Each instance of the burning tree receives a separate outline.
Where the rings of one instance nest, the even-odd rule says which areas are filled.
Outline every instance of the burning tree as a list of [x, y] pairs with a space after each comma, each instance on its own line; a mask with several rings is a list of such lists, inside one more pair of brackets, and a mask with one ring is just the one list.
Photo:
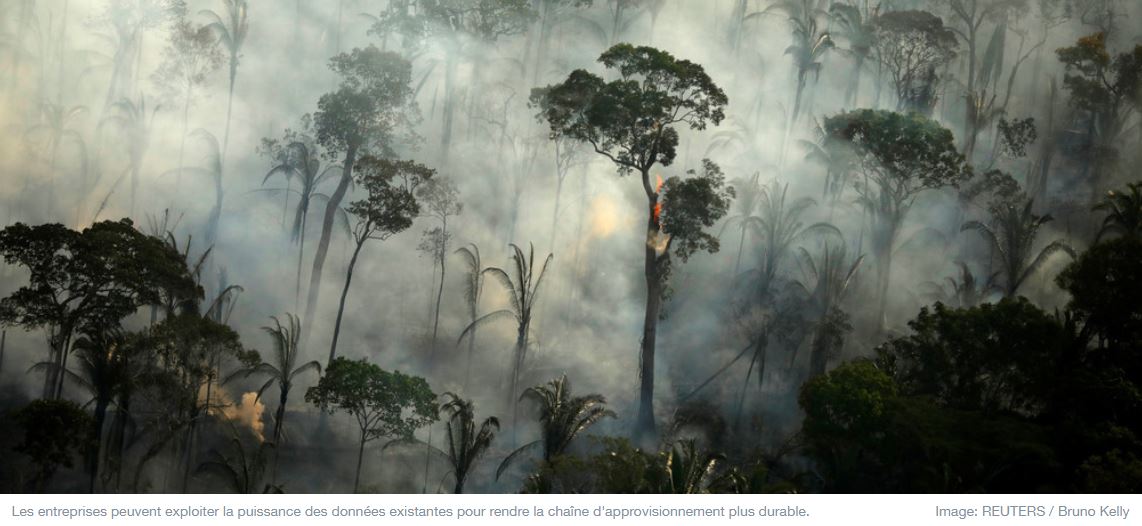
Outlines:
[[669, 166], [675, 158], [679, 141], [678, 125], [697, 130], [722, 121], [728, 100], [723, 90], [714, 83], [701, 66], [652, 47], [618, 44], [605, 51], [598, 59], [607, 69], [617, 70], [619, 78], [609, 81], [582, 69], [572, 71], [564, 82], [533, 90], [530, 100], [550, 126], [550, 137], [554, 140], [567, 137], [589, 144], [595, 152], [611, 160], [616, 166], [620, 175], [639, 173], [647, 201], [646, 239], [643, 247], [647, 293], [640, 362], [640, 406], [635, 434], [652, 435], [654, 431], [653, 396], [656, 330], [669, 270], [669, 250], [672, 245], [683, 260], [697, 250], [717, 251], [717, 239], [702, 232], [702, 226], [708, 226], [725, 214], [728, 203], [720, 172], [713, 163], [707, 162], [705, 176], [690, 180], [672, 179], [666, 185], [667, 212], [663, 214], [663, 184], [655, 184], [650, 172], [656, 164]]

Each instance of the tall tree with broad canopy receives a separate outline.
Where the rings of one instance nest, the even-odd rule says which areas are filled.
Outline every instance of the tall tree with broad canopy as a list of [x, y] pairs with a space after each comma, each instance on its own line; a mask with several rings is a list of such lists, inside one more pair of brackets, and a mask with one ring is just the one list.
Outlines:
[[860, 109], [826, 118], [824, 131], [835, 139], [839, 147], [850, 148], [853, 155], [851, 167], [860, 179], [854, 185], [859, 195], [859, 201], [867, 210], [871, 223], [871, 247], [878, 264], [877, 288], [878, 298], [876, 317], [883, 327], [887, 302], [893, 251], [901, 227], [917, 196], [926, 190], [958, 185], [971, 177], [972, 171], [962, 155], [956, 150], [952, 133], [935, 121], [916, 113], [905, 114], [882, 110]]
[[[1118, 141], [1130, 130], [1127, 125], [1132, 115], [1142, 111], [1142, 44], [1137, 45], [1131, 50], [1114, 55], [1107, 49], [1105, 33], [1097, 33], [1079, 39], [1074, 46], [1057, 49], [1056, 54], [1066, 70], [1062, 84], [1070, 94], [1070, 105], [1086, 113], [1089, 163], [1087, 168], [1093, 196], [1098, 196], [1104, 188], [1109, 170], [1120, 153]], [[1138, 143], [1142, 147], [1142, 132]]]
[[686, 180], [674, 178], [664, 186], [652, 180], [651, 171], [655, 165], [669, 166], [675, 160], [679, 141], [679, 125], [700, 131], [723, 120], [728, 98], [699, 65], [654, 48], [624, 44], [614, 45], [597, 59], [608, 69], [617, 71], [619, 78], [609, 81], [582, 69], [575, 70], [563, 82], [532, 90], [531, 104], [541, 110], [540, 117], [548, 122], [552, 140], [568, 137], [587, 143], [598, 153], [615, 163], [620, 176], [638, 172], [647, 200], [646, 238], [643, 247], [647, 296], [640, 361], [640, 404], [635, 434], [652, 436], [655, 429], [653, 402], [656, 331], [669, 265], [669, 248], [673, 244], [682, 260], [698, 250], [717, 251], [717, 238], [701, 231], [702, 224], [708, 226], [726, 213], [728, 199], [722, 187], [722, 176], [715, 164], [706, 161], [704, 176]]
[[955, 33], [945, 26], [939, 17], [925, 11], [889, 11], [878, 16], [873, 20], [874, 32], [873, 56], [889, 73], [897, 98], [897, 111], [912, 110], [928, 114], [936, 102], [937, 71], [954, 58], [957, 45]]
[[363, 247], [368, 240], [384, 240], [410, 227], [414, 219], [420, 212], [420, 206], [415, 195], [417, 188], [430, 179], [436, 171], [411, 161], [397, 161], [369, 156], [359, 160], [356, 167], [358, 183], [366, 190], [367, 196], [352, 203], [349, 208], [349, 213], [356, 218], [356, 224], [353, 228], [354, 248], [346, 273], [345, 283], [340, 299], [329, 356], [329, 365], [334, 361], [346, 299], [349, 291], [355, 265]]
[[383, 52], [373, 46], [334, 56], [330, 63], [330, 68], [342, 78], [337, 91], [322, 95], [318, 102], [318, 110], [313, 116], [317, 142], [325, 151], [326, 158], [331, 162], [340, 160], [341, 176], [335, 189], [330, 195], [323, 214], [322, 228], [311, 273], [304, 319], [312, 320], [319, 297], [319, 289], [324, 265], [338, 212], [353, 180], [353, 170], [359, 157], [370, 154], [389, 154], [403, 132], [406, 138], [412, 138], [411, 126], [418, 118], [411, 82], [411, 64], [395, 53]]
[[42, 397], [52, 399], [60, 397], [74, 334], [86, 327], [112, 327], [142, 306], [159, 304], [162, 290], [175, 291], [182, 297], [198, 297], [203, 293], [188, 272], [183, 256], [160, 239], [148, 236], [136, 230], [129, 218], [118, 221], [103, 221], [81, 231], [71, 230], [59, 224], [27, 225], [19, 223], [0, 230], [0, 254], [8, 264], [26, 268], [29, 272], [28, 283], [0, 300], [0, 323], [32, 329], [46, 328], [49, 336], [49, 362], [56, 364], [48, 369]]
[[406, 375], [398, 371], [389, 372], [364, 360], [354, 361], [341, 357], [332, 361], [317, 385], [309, 388], [305, 397], [307, 401], [330, 413], [342, 411], [354, 417], [360, 430], [359, 450], [353, 492], [358, 491], [364, 448], [367, 442], [384, 438], [400, 440], [411, 440], [415, 430], [436, 421], [438, 417], [437, 398], [424, 378]]

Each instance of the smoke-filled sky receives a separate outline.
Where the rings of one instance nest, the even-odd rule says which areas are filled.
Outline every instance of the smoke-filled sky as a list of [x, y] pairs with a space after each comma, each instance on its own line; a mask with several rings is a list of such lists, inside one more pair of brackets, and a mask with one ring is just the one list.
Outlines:
[[[592, 7], [565, 7], [555, 15], [550, 46], [541, 63], [536, 60], [534, 30], [488, 42], [463, 40], [457, 75], [451, 153], [442, 156], [441, 139], [445, 90], [444, 43], [431, 40], [410, 56], [421, 122], [414, 127], [421, 141], [396, 153], [430, 167], [457, 184], [464, 211], [448, 223], [452, 234], [440, 312], [440, 366], [429, 369], [427, 358], [440, 268], [418, 248], [424, 231], [439, 226], [432, 217], [419, 217], [410, 229], [364, 247], [347, 297], [338, 354], [427, 376], [435, 392], [460, 391], [476, 399], [478, 413], [501, 411], [516, 332], [510, 320], [481, 326], [469, 384], [464, 383], [466, 345], [455, 344], [468, 319], [463, 294], [464, 262], [451, 251], [470, 243], [478, 246], [485, 266], [509, 266], [509, 243], [554, 256], [540, 293], [523, 385], [534, 385], [566, 372], [579, 392], [603, 393], [620, 417], [599, 429], [623, 432], [632, 425], [638, 396], [638, 355], [646, 295], [642, 266], [646, 204], [637, 176], [620, 176], [608, 160], [583, 148], [559, 185], [554, 144], [527, 101], [531, 88], [557, 82], [577, 67], [614, 79], [595, 59], [613, 42], [650, 45], [701, 65], [729, 97], [725, 121], [702, 131], [682, 130], [677, 161], [654, 171], [664, 178], [700, 168], [703, 157], [720, 164], [729, 180], [753, 175], [787, 184], [790, 199], [808, 197], [817, 201], [800, 219], [806, 225], [826, 220], [841, 230], [851, 253], [868, 251], [863, 215], [850, 192], [834, 202], [823, 198], [824, 167], [808, 159], [800, 141], [817, 139], [816, 125], [842, 109], [854, 76], [848, 41], [838, 34], [806, 81], [801, 118], [785, 133], [797, 86], [790, 23], [781, 11], [764, 11], [770, 2], [741, 0], [626, 1], [615, 24], [616, 1], [596, 0]], [[160, 0], [10, 0], [0, 7], [0, 222], [59, 222], [78, 229], [97, 221], [131, 216], [146, 233], [167, 214], [172, 235], [200, 255], [217, 189], [204, 170], [178, 168], [208, 168], [210, 150], [201, 130], [223, 141], [228, 97], [228, 61], [204, 77], [186, 108], [181, 94], [167, 91], [162, 66], [173, 22]], [[257, 149], [263, 138], [280, 138], [286, 128], [298, 129], [321, 95], [337, 88], [338, 79], [327, 64], [336, 53], [370, 45], [399, 51], [400, 41], [368, 34], [374, 18], [388, 5], [385, 0], [306, 1], [249, 0], [249, 33], [240, 51], [222, 181], [221, 225], [203, 279], [212, 298], [221, 279], [244, 288], [229, 320], [247, 347], [267, 351], [271, 342], [259, 328], [288, 312], [302, 314], [323, 208], [318, 202], [308, 221], [300, 295], [294, 286], [299, 251], [288, 230], [297, 201], [280, 176], [262, 182], [272, 165]], [[658, 337], [658, 419], [668, 419], [678, 399], [736, 355], [747, 342], [733, 304], [739, 231], [718, 224], [709, 230], [721, 236], [721, 251], [676, 263]], [[980, 206], [962, 206], [953, 190], [923, 194], [905, 221], [892, 274], [888, 327], [899, 331], [928, 299], [923, 284], [957, 274], [955, 261], [968, 261], [978, 274], [990, 273], [986, 246], [958, 225], [985, 216]], [[1040, 121], [1066, 113], [1065, 94], [1050, 98], [1050, 85], [1063, 75], [1053, 51], [1097, 30], [1097, 17], [1070, 16], [1044, 23], [1041, 11], [1067, 2], [1033, 0], [1009, 18], [998, 97], [1004, 98], [1011, 66], [1020, 62], [1004, 115]], [[306, 359], [325, 360], [352, 244], [344, 229], [336, 229], [314, 319], [307, 321]], [[1041, 211], [1055, 214], [1039, 243], [1063, 238], [1080, 248], [1090, 236], [1083, 210], [1089, 198], [1065, 182], [1081, 169], [1061, 161]], [[933, 116], [962, 139], [964, 47], [943, 72]], [[46, 350], [43, 333], [10, 329], [0, 380], [17, 383]], [[1129, 0], [1077, 4], [1105, 4], [1118, 13], [1109, 46], [1119, 50], [1138, 41], [1142, 4]], [[129, 140], [108, 98], [117, 91], [141, 107], [150, 132], [140, 141]], [[1057, 258], [1021, 291], [1047, 307], [1066, 302], [1051, 281], [1066, 258]], [[876, 87], [875, 66], [864, 66], [856, 106], [894, 108], [890, 86]], [[866, 263], [847, 307], [859, 322], [872, 294], [873, 266]], [[705, 395], [716, 404], [732, 404], [744, 373], [732, 373], [708, 387]], [[954, 24], [945, 0], [883, 1], [881, 9], [925, 9]], [[225, 16], [223, 0], [188, 0], [184, 17], [193, 24], [208, 23], [207, 8]], [[497, 282], [487, 280], [480, 313], [506, 308], [506, 295]], [[869, 352], [878, 342], [858, 327], [845, 349], [845, 358]], [[144, 142], [135, 211], [131, 212], [129, 158]], [[995, 134], [990, 128], [981, 134], [974, 162], [990, 167]], [[6, 294], [24, 282], [20, 269], [0, 266], [0, 293]], [[758, 266], [761, 243], [745, 236], [741, 272]], [[994, 164], [1024, 181], [1031, 159], [1000, 159]], [[780, 263], [779, 276], [788, 283], [806, 278], [796, 257]], [[741, 4], [749, 16], [736, 54], [729, 36]], [[45, 128], [53, 113], [65, 116], [55, 146]], [[138, 48], [125, 50], [121, 28], [139, 29]], [[816, 252], [821, 241], [808, 235], [795, 243]], [[985, 41], [1002, 20], [986, 20], [981, 31]], [[824, 32], [833, 28], [828, 15], [819, 16]], [[232, 388], [237, 400], [253, 385]], [[308, 411], [298, 394], [293, 411]], [[318, 190], [332, 193], [334, 179]]]

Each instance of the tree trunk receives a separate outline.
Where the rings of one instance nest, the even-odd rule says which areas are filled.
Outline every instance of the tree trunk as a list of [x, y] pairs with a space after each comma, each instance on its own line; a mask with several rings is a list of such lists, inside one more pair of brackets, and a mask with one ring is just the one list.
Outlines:
[[878, 248], [879, 256], [881, 260], [880, 266], [881, 268], [878, 277], [878, 297], [877, 314], [876, 319], [879, 327], [882, 332], [887, 328], [887, 321], [885, 317], [886, 313], [889, 287], [890, 283], [892, 262], [893, 258], [892, 253], [895, 237], [896, 226], [895, 222], [887, 228], [891, 229], [887, 235], [886, 245]]
[[430, 364], [435, 364], [435, 356], [437, 348], [437, 343], [441, 304], [445, 278], [446, 253], [445, 248], [445, 243], [447, 239], [447, 221], [446, 216], [442, 222], [441, 239], [441, 249], [438, 254], [438, 261], [440, 266], [441, 272], [437, 295], [435, 305], [432, 343], [430, 359]]
[[657, 195], [649, 190], [649, 171], [643, 171], [644, 186], [648, 189], [649, 208], [646, 236], [644, 244], [644, 274], [647, 292], [640, 361], [640, 400], [635, 432], [636, 442], [646, 443], [654, 440], [656, 432], [653, 404], [654, 387], [656, 331], [661, 305], [662, 285], [658, 270], [658, 258], [654, 236], [658, 233], [658, 223], [655, 211], [657, 204]]
[[[337, 212], [352, 180], [352, 169], [356, 159], [358, 145], [352, 143], [346, 152], [341, 180], [326, 205], [323, 216], [322, 231], [315, 254], [310, 277], [310, 282], [307, 292], [307, 302], [304, 319], [309, 320], [311, 325], [314, 318], [314, 313], [319, 297], [321, 278], [323, 267], [328, 251]], [[308, 338], [309, 331], [305, 331], [305, 338]]]
[[864, 60], [863, 56], [858, 55], [855, 59], [854, 67], [851, 80], [845, 95], [846, 106], [851, 107], [857, 107], [858, 98]]
[[746, 231], [746, 226], [743, 218], [743, 224], [742, 222], [739, 243], [739, 248], [734, 269], [734, 278], [736, 278], [740, 271], [740, 266], [743, 252], [744, 248], [744, 242]]
[[451, 139], [455, 109], [455, 78], [457, 66], [457, 60], [456, 56], [458, 44], [452, 43], [446, 52], [445, 65], [445, 87], [443, 115], [443, 123], [441, 139], [441, 166], [446, 168], [451, 146]]
[[346, 299], [350, 286], [355, 264], [367, 238], [363, 238], [357, 243], [348, 266], [345, 283], [341, 296], [337, 313], [327, 367], [331, 365], [336, 355], [336, 351], [344, 309]]
[[363, 457], [363, 451], [366, 441], [366, 431], [362, 429], [361, 439], [360, 439], [357, 464], [353, 492], [354, 494], [358, 493]]
[[529, 321], [525, 321], [518, 328], [516, 343], [508, 395], [508, 404], [512, 413], [512, 447], [515, 448], [517, 444], [519, 387], [521, 372], [524, 361], [526, 357], [528, 340], [528, 330]]
[[[280, 395], [279, 406], [275, 415], [275, 421], [272, 438], [276, 449], [281, 447], [281, 437], [288, 396], [288, 385], [282, 383]], [[289, 371], [282, 371], [283, 374], [289, 374]]]
[[182, 123], [182, 131], [179, 150], [176, 177], [176, 187], [175, 185], [176, 194], [181, 191], [181, 179], [183, 168], [185, 146], [188, 124], [190, 99], [191, 95], [191, 85], [188, 81], [187, 89], [185, 96], [184, 109]]
[[229, 84], [224, 137], [222, 147], [220, 165], [223, 170], [225, 169], [225, 163], [227, 156], [230, 131], [233, 97], [236, 80], [238, 58], [236, 53], [232, 51], [230, 61]]
[[299, 208], [299, 213], [301, 217], [299, 235], [299, 246], [295, 282], [295, 311], [300, 300], [300, 284], [302, 269], [304, 251], [306, 222], [308, 214]]
[[99, 470], [101, 462], [103, 431], [107, 408], [111, 400], [97, 400], [94, 412], [94, 424], [93, 428], [94, 432], [94, 446], [89, 463], [90, 476], [89, 485], [89, 493], [95, 493]]

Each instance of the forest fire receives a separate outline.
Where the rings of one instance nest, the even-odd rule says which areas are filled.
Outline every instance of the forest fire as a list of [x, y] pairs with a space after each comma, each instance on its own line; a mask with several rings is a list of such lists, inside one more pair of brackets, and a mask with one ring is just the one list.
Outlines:
[[[250, 0], [0, 1], [0, 411], [0, 493], [415, 492], [475, 493], [1001, 492], [1135, 494], [1142, 485], [1142, 211], [1142, 0], [739, 0], [715, 2], [520, 0], [361, 2], [261, 2]], [[630, 518], [687, 518], [662, 510]]]

